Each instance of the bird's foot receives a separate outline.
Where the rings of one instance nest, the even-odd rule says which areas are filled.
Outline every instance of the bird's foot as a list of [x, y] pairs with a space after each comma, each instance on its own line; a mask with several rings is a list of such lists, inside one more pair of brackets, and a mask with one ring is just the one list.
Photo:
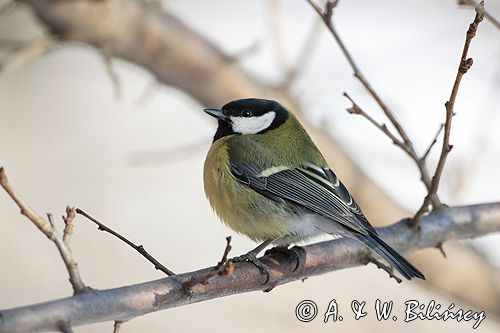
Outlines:
[[265, 252], [266, 255], [275, 253], [279, 253], [291, 258], [295, 260], [296, 264], [292, 272], [296, 271], [305, 264], [305, 262], [306, 256], [305, 251], [302, 247], [298, 246], [293, 246], [295, 247], [290, 248], [283, 246], [278, 246], [273, 248], [272, 248]]
[[265, 281], [261, 284], [266, 284], [270, 279], [270, 273], [269, 268], [264, 262], [259, 259], [253, 251], [251, 251], [247, 253], [230, 259], [230, 261], [235, 262], [249, 262], [251, 263], [259, 269], [260, 273], [266, 277]]

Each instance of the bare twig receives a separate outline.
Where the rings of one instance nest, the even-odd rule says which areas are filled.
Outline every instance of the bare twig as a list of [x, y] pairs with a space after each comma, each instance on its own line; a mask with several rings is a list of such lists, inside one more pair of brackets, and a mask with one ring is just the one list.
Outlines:
[[439, 136], [444, 127], [444, 124], [440, 124], [440, 125], [433, 140], [429, 145], [424, 154], [422, 155], [421, 160], [426, 160], [431, 151], [433, 147], [437, 142], [437, 139]]
[[[484, 16], [487, 21], [488, 21], [498, 29], [500, 29], [500, 22], [494, 17], [484, 8], [483, 7]], [[457, 1], [458, 5], [467, 6], [471, 6], [474, 8], [478, 6], [478, 3], [474, 0], [459, 0]]]
[[376, 259], [372, 256], [371, 255], [368, 259], [368, 262], [370, 262], [376, 265], [377, 267], [378, 268], [383, 270], [387, 272], [390, 278], [392, 278], [396, 280], [398, 284], [402, 282], [402, 279], [395, 275], [392, 267], [387, 265]]
[[443, 258], [447, 258], [446, 252], [444, 251], [443, 242], [441, 242], [437, 244], [436, 247], [440, 252], [442, 254]]
[[55, 225], [53, 219], [53, 215], [50, 213], [46, 213], [48, 221], [52, 228], [55, 228]]
[[41, 36], [43, 37], [38, 38], [14, 52], [4, 63], [1, 68], [2, 71], [12, 70], [17, 68], [32, 60], [37, 58], [46, 53], [54, 43], [53, 37], [47, 35]]
[[[18, 308], [1, 310], [0, 332], [5, 333], [24, 331], [37, 331], [58, 330], [60, 322], [71, 322], [72, 326], [110, 320], [110, 318], [116, 321], [126, 320], [152, 312], [241, 293], [265, 290], [272, 286], [281, 285], [307, 277], [333, 271], [366, 264], [369, 253], [360, 242], [343, 238], [304, 246], [305, 261], [299, 270], [293, 270], [296, 266], [296, 259], [291, 256], [281, 256], [278, 264], [264, 257], [269, 266], [270, 280], [263, 285], [260, 271], [253, 264], [246, 262], [234, 263], [234, 273], [224, 276], [214, 276], [208, 284], [199, 284], [187, 292], [183, 285], [184, 281], [200, 275], [204, 276], [209, 271], [213, 271], [213, 267], [135, 285], [106, 290], [96, 290], [84, 295], [80, 295]], [[402, 253], [422, 248], [433, 247], [445, 240], [468, 238], [500, 231], [500, 203], [449, 208], [434, 212], [423, 217], [419, 229], [409, 227], [407, 220], [377, 230], [381, 237], [398, 251]]]
[[73, 221], [76, 216], [76, 214], [75, 207], [66, 206], [66, 216], [63, 215], [62, 218], [65, 224], [65, 226], [63, 232], [63, 240], [66, 245], [69, 246], [69, 245], [73, 231], [74, 225], [73, 226]]
[[120, 99], [122, 95], [122, 89], [120, 81], [118, 76], [113, 65], [113, 61], [112, 60], [110, 46], [103, 46], [100, 50], [104, 65], [113, 85], [116, 99]]
[[215, 276], [225, 276], [233, 273], [234, 265], [233, 261], [228, 261], [228, 255], [231, 249], [231, 236], [226, 237], [226, 238], [226, 245], [221, 259], [215, 267], [204, 274], [198, 276], [194, 276], [187, 280], [182, 283], [184, 288], [189, 289], [193, 288], [196, 284], [207, 284], [210, 279]]
[[390, 131], [385, 124], [381, 124], [379, 123], [362, 109], [345, 91], [343, 94], [352, 104], [352, 107], [345, 109], [351, 114], [359, 115], [365, 118], [377, 128], [379, 129], [390, 138], [395, 145], [406, 151], [407, 146]]
[[137, 245], [132, 242], [125, 237], [103, 224], [85, 212], [78, 208], [76, 208], [76, 213], [85, 217], [94, 223], [98, 226], [98, 230], [102, 231], [107, 232], [116, 237], [134, 249], [138, 252], [150, 262], [154, 265], [155, 269], [159, 270], [163, 272], [169, 276], [175, 275], [175, 273], [170, 270], [163, 265], [146, 251], [142, 245]]
[[22, 201], [18, 195], [14, 191], [8, 180], [3, 167], [0, 167], [0, 184], [21, 210], [21, 214], [25, 216], [34, 223], [36, 227], [52, 241], [56, 246], [64, 262], [69, 274], [69, 279], [75, 294], [86, 291], [87, 289], [81, 278], [76, 261], [73, 259], [70, 248], [65, 243], [53, 225], [35, 213], [25, 204]]
[[[431, 185], [431, 180], [426, 165], [425, 160], [422, 160], [415, 151], [413, 143], [407, 134], [402, 125], [397, 119], [392, 111], [373, 88], [354, 60], [337, 31], [333, 23], [332, 17], [333, 9], [337, 4], [338, 1], [327, 1], [323, 10], [312, 0], [307, 0], [307, 1], [319, 15], [339, 46], [344, 56], [352, 68], [354, 77], [360, 82], [377, 103], [396, 130], [401, 137], [403, 144], [401, 147], [412, 159], [416, 163], [421, 175], [421, 179], [429, 192]], [[433, 205], [439, 206], [441, 203], [437, 195], [431, 197]]]
[[[422, 205], [415, 215], [412, 220], [412, 225], [416, 226], [422, 215], [428, 211], [430, 203], [436, 195], [438, 189], [441, 176], [443, 171], [447, 156], [453, 147], [449, 142], [450, 137], [452, 120], [454, 113], [454, 105], [458, 92], [459, 87], [463, 76], [473, 64], [472, 58], [467, 58], [467, 54], [472, 40], [476, 34], [479, 25], [482, 21], [484, 17], [484, 3], [482, 0], [475, 9], [475, 16], [473, 22], [469, 25], [457, 72], [449, 99], [445, 104], [446, 116], [446, 120], [444, 126], [444, 137], [440, 156], [435, 173], [432, 179], [431, 187]], [[440, 208], [441, 206], [432, 205], [435, 208]]]
[[114, 324], [113, 329], [113, 333], [119, 333], [120, 330], [123, 323], [122, 321], [115, 321]]

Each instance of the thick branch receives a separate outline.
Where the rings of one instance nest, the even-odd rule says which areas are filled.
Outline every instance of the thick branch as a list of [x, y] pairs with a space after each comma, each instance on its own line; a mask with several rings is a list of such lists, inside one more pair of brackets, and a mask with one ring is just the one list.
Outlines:
[[[85, 293], [66, 298], [28, 306], [0, 311], [0, 331], [4, 333], [24, 331], [35, 331], [58, 330], [62, 322], [70, 322], [75, 325], [106, 321], [124, 321], [147, 313], [221, 297], [253, 291], [264, 290], [310, 276], [365, 264], [370, 261], [370, 252], [357, 241], [341, 239], [309, 245], [304, 247], [306, 257], [304, 265], [294, 272], [295, 258], [289, 258], [280, 253], [271, 254], [272, 258], [262, 257], [270, 268], [270, 280], [264, 286], [258, 269], [249, 263], [235, 263], [233, 274], [213, 276], [206, 284], [197, 284], [187, 292], [182, 283], [198, 276], [204, 276], [214, 268], [209, 268], [140, 284], [100, 291], [92, 290]], [[493, 203], [444, 209], [423, 217], [419, 229], [410, 227], [407, 219], [387, 227], [378, 229], [380, 236], [400, 252], [407, 252], [426, 247], [435, 247], [447, 240], [469, 238], [500, 231], [500, 203]]]

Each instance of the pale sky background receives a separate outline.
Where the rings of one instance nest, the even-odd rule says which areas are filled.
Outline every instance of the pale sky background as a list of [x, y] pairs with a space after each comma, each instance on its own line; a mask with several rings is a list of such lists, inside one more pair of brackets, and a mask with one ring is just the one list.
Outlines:
[[[245, 252], [255, 245], [219, 223], [207, 203], [202, 188], [203, 161], [216, 125], [201, 112], [202, 106], [181, 91], [159, 85], [143, 97], [153, 78], [139, 67], [117, 60], [114, 64], [123, 89], [123, 97], [118, 101], [101, 59], [92, 48], [74, 45], [64, 46], [40, 58], [0, 74], [0, 160], [16, 190], [40, 215], [48, 211], [59, 217], [67, 204], [79, 206], [144, 246], [170, 269], [181, 273], [217, 263], [228, 235], [233, 235], [233, 255]], [[335, 12], [335, 22], [346, 43], [366, 76], [395, 112], [416, 144], [418, 152], [424, 151], [444, 117], [444, 104], [450, 93], [468, 24], [473, 18], [473, 10], [459, 9], [454, 1], [343, 1]], [[392, 331], [419, 332], [425, 330], [471, 331], [472, 323], [441, 322], [379, 323], [371, 312], [364, 320], [345, 319], [342, 323], [323, 324], [320, 317], [307, 325], [294, 319], [294, 308], [301, 299], [316, 300], [322, 313], [333, 297], [347, 313], [352, 299], [366, 300], [372, 308], [375, 298], [393, 299], [397, 313], [402, 314], [404, 300], [416, 298], [425, 303], [434, 298], [446, 307], [453, 300], [429, 292], [418, 283], [396, 284], [372, 266], [340, 271], [280, 287], [269, 294], [251, 293], [165, 311], [132, 320], [123, 327], [123, 332], [181, 330], [188, 332], [213, 331], [226, 324], [243, 332], [292, 331], [329, 331], [338, 327], [346, 331]], [[341, 94], [346, 91], [375, 118], [386, 122], [382, 114], [351, 75], [351, 71], [330, 35], [321, 27], [319, 42], [304, 72], [292, 89], [311, 119], [345, 145], [364, 169], [400, 203], [414, 212], [419, 206], [425, 193], [416, 169], [408, 157], [364, 119], [347, 114], [348, 101]], [[489, 22], [483, 22], [469, 52], [475, 63], [463, 80], [455, 108], [452, 135], [453, 150], [448, 160], [440, 192], [443, 202], [456, 205], [500, 200], [500, 131], [500, 34]], [[0, 192], [0, 309], [68, 296], [71, 292], [65, 271], [54, 246], [22, 216], [6, 194]], [[265, 82], [278, 82], [282, 76], [270, 34], [271, 16], [269, 1], [221, 1], [169, 0], [165, 6], [232, 55], [258, 41], [258, 51], [242, 59], [242, 65]], [[95, 288], [105, 289], [163, 277], [140, 256], [84, 220], [78, 218], [72, 246], [85, 282]], [[303, 0], [276, 1], [285, 64], [293, 64], [304, 38], [317, 17]], [[28, 12], [19, 11], [0, 21], [0, 37], [28, 40], [41, 34]], [[500, 264], [498, 234], [475, 241], [495, 263]], [[112, 327], [110, 322], [76, 328], [75, 332], [101, 332]], [[479, 329], [498, 333], [498, 324], [488, 318]], [[486, 1], [491, 13], [500, 18], [500, 1]], [[179, 147], [191, 147], [186, 154], [166, 155]], [[452, 185], [459, 179], [465, 181], [462, 190]], [[439, 149], [435, 149], [430, 161], [435, 163]], [[464, 177], [459, 171], [464, 166], [468, 171]]]

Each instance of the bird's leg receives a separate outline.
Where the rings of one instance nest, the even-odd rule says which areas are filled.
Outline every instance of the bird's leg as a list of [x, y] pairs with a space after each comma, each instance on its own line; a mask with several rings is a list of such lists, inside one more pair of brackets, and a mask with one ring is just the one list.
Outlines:
[[258, 268], [263, 275], [266, 275], [266, 281], [262, 284], [266, 284], [270, 278], [269, 267], [256, 257], [266, 247], [274, 241], [274, 239], [267, 239], [262, 243], [258, 245], [258, 246], [247, 253], [230, 259], [230, 261], [235, 262], [250, 262]]
[[272, 248], [265, 252], [266, 255], [276, 253], [280, 253], [288, 257], [292, 257], [296, 262], [296, 266], [295, 267], [292, 271], [293, 272], [297, 271], [300, 267], [302, 267], [305, 262], [305, 251], [302, 247], [298, 246], [296, 246], [289, 248], [286, 246], [278, 246]]

